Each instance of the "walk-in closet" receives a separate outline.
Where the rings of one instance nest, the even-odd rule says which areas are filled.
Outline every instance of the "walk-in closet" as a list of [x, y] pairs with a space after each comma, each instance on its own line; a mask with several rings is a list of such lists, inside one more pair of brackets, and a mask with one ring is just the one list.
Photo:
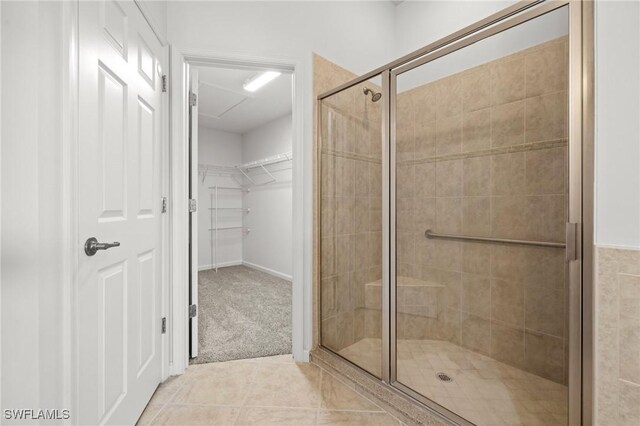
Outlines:
[[[197, 78], [197, 87], [193, 97], [192, 120], [197, 113], [197, 132], [192, 128], [192, 156], [197, 150], [197, 220], [191, 222], [197, 227], [197, 249], [192, 249], [192, 257], [197, 251], [197, 297], [196, 318], [197, 346], [192, 342], [191, 363], [206, 363], [291, 353], [292, 207], [292, 102], [291, 77], [288, 73], [257, 69], [234, 69], [223, 67], [201, 66], [192, 71], [192, 85]], [[264, 85], [254, 90], [254, 86], [267, 80]]]

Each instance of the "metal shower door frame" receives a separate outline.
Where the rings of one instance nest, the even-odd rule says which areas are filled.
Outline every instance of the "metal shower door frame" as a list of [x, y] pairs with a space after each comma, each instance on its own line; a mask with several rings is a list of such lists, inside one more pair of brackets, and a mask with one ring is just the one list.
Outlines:
[[[382, 342], [382, 381], [418, 401], [439, 416], [459, 424], [470, 424], [467, 420], [421, 395], [397, 381], [396, 286], [396, 98], [398, 75], [442, 57], [475, 43], [563, 7], [569, 7], [569, 71], [568, 92], [569, 100], [568, 123], [569, 134], [568, 147], [569, 174], [568, 221], [577, 231], [575, 259], [569, 262], [569, 414], [568, 425], [593, 424], [593, 260], [594, 106], [593, 95], [594, 5], [592, 0], [527, 0], [519, 2], [465, 28], [322, 94], [318, 96], [318, 127], [321, 132], [321, 101], [326, 98], [377, 76], [382, 76], [383, 110], [382, 133], [383, 177]], [[345, 359], [348, 362], [368, 374], [365, 370]], [[321, 155], [318, 166], [321, 171]]]

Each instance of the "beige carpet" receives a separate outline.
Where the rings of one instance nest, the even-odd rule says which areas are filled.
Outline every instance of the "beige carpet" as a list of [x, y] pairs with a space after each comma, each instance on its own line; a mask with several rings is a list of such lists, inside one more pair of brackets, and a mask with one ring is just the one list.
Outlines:
[[199, 355], [190, 362], [195, 364], [252, 358], [291, 353], [291, 286], [290, 282], [244, 266], [233, 266], [218, 269], [217, 273], [213, 270], [199, 272], [198, 300]]

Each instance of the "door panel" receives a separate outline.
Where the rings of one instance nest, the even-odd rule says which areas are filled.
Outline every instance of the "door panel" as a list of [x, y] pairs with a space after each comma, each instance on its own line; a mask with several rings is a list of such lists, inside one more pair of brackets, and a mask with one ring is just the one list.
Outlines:
[[162, 97], [158, 64], [164, 51], [134, 2], [79, 2], [80, 29], [79, 34], [79, 203], [78, 207], [80, 247], [92, 236], [102, 243], [120, 242], [119, 246], [89, 256], [81, 249], [79, 256], [78, 319], [78, 424], [134, 424], [159, 383], [161, 374], [160, 328], [161, 242], [161, 108]]
[[[198, 195], [198, 105], [196, 101], [195, 105], [189, 104], [189, 159], [190, 165], [189, 188], [189, 198], [197, 201]], [[189, 303], [197, 307], [198, 299], [198, 212], [190, 212], [190, 280]], [[190, 318], [190, 358], [195, 358], [198, 354], [198, 313], [196, 308], [195, 315]], [[190, 69], [189, 74], [189, 93], [195, 95], [197, 100], [199, 81], [197, 69]]]
[[447, 54], [396, 72], [394, 83], [395, 118], [393, 131], [395, 153], [396, 249], [391, 291], [396, 296], [391, 305], [395, 336], [392, 346], [396, 361], [394, 383], [434, 408], [478, 425], [513, 424], [567, 424], [569, 316], [564, 226], [567, 220], [568, 173], [567, 152], [568, 143], [567, 118], [568, 11], [567, 6], [484, 38]]

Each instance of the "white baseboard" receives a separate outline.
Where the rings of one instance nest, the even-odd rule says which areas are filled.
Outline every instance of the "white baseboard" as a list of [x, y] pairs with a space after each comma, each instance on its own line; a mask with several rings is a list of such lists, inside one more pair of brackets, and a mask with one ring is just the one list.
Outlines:
[[252, 263], [244, 261], [242, 263], [243, 265], [256, 270], [278, 277], [291, 282], [292, 280], [292, 276], [290, 275], [284, 274], [280, 272]]
[[[236, 261], [231, 261], [218, 263], [217, 266], [218, 268], [230, 266], [235, 266], [242, 265], [244, 261], [238, 260]], [[201, 265], [198, 267], [198, 271], [203, 271], [207, 270], [214, 269], [214, 265], [208, 264], [210, 265]]]

